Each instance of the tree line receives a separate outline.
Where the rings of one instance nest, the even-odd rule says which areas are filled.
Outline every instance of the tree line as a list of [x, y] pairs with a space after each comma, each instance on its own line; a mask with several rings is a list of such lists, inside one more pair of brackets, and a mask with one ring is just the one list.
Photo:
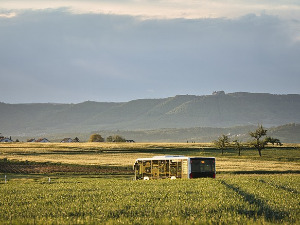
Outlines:
[[249, 132], [249, 136], [253, 139], [251, 141], [247, 143], [242, 143], [239, 139], [235, 139], [231, 142], [229, 137], [227, 136], [229, 135], [222, 134], [218, 139], [213, 141], [213, 142], [216, 147], [217, 148], [221, 150], [222, 156], [223, 154], [225, 149], [231, 147], [238, 151], [239, 156], [241, 155], [241, 151], [246, 145], [249, 146], [254, 147], [258, 152], [259, 156], [262, 156], [262, 150], [265, 149], [266, 145], [271, 142], [272, 146], [276, 144], [281, 146], [282, 144], [279, 139], [268, 136], [267, 135], [267, 129], [265, 129], [262, 125], [258, 125], [258, 127], [255, 131], [251, 132]]
[[[119, 135], [111, 135], [113, 136], [109, 136], [106, 138], [106, 142], [126, 142], [126, 139], [123, 137]], [[104, 138], [99, 134], [92, 134], [89, 139], [89, 142], [105, 142], [105, 138]]]

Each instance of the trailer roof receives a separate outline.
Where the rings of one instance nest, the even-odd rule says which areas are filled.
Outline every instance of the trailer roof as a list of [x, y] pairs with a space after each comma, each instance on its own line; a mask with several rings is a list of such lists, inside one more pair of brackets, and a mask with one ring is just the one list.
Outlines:
[[189, 157], [181, 155], [167, 155], [165, 156], [154, 156], [151, 158], [140, 158], [136, 159], [136, 161], [147, 160], [165, 160], [180, 159], [198, 158], [206, 158], [215, 159], [215, 157]]

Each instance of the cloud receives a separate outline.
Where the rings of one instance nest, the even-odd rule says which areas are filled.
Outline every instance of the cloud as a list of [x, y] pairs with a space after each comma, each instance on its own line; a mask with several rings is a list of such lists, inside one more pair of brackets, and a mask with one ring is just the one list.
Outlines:
[[125, 101], [138, 98], [154, 98], [170, 96], [178, 94], [208, 94], [215, 90], [224, 90], [228, 92], [241, 91], [283, 93], [299, 93], [299, 72], [300, 44], [294, 39], [293, 22], [297, 27], [298, 21], [286, 21], [274, 16], [263, 14], [259, 16], [252, 14], [233, 19], [222, 18], [192, 19], [154, 19], [142, 20], [138, 17], [101, 14], [74, 14], [62, 9], [23, 11], [13, 18], [0, 18], [0, 78], [6, 82], [0, 82], [0, 101], [9, 102], [79, 102], [87, 100], [106, 101]]
[[184, 18], [188, 19], [207, 18], [220, 18], [224, 17], [229, 18], [234, 18], [253, 13], [258, 15], [264, 12], [270, 15], [275, 15], [290, 19], [295, 18], [300, 19], [300, 5], [299, 1], [293, 1], [279, 0], [275, 1], [267, 0], [255, 0], [251, 1], [231, 0], [226, 1], [220, 0], [213, 0], [209, 1], [205, 0], [200, 0], [196, 1], [192, 0], [155, 0], [157, 1], [149, 0], [121, 0], [123, 1], [116, 0], [112, 1], [108, 0], [97, 1], [93, 0], [80, 1], [76, 0], [63, 1], [33, 0], [24, 1], [20, 0], [5, 0], [1, 2], [1, 6], [3, 9], [14, 10], [41, 10], [61, 8], [68, 8], [70, 12], [77, 14], [85, 14], [89, 13], [122, 15], [139, 16], [145, 18]]

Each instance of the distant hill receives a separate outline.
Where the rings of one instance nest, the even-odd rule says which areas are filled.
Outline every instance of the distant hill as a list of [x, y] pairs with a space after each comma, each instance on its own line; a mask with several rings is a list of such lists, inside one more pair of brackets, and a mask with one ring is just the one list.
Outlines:
[[[260, 123], [267, 127], [275, 126], [279, 126], [283, 124], [300, 123], [300, 95], [296, 94], [284, 95], [278, 95], [258, 93], [248, 93], [242, 92], [225, 94], [222, 91], [212, 95], [199, 96], [189, 95], [180, 95], [173, 97], [158, 99], [141, 99], [122, 103], [94, 102], [89, 101], [77, 104], [54, 104], [50, 103], [28, 104], [14, 104], [0, 103], [0, 132], [5, 135], [38, 135], [54, 133], [84, 133], [96, 130], [155, 130], [164, 128], [219, 127], [229, 127], [249, 125], [256, 125]], [[279, 132], [285, 133], [284, 128]]]
[[278, 138], [282, 141], [280, 142], [289, 143], [300, 143], [300, 124], [296, 124], [292, 123], [293, 124], [288, 124], [276, 127], [273, 127], [268, 130], [268, 135], [274, 137]]

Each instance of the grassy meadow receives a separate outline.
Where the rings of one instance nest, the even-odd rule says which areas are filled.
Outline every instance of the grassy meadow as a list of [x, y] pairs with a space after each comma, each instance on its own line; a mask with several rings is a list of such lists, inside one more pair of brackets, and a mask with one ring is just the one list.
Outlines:
[[47, 178], [37, 177], [33, 179], [17, 178], [10, 181], [6, 184], [0, 183], [0, 196], [1, 200], [0, 211], [0, 224], [7, 224], [276, 224], [299, 224], [300, 203], [299, 196], [300, 177], [295, 175], [261, 175], [257, 176], [233, 175], [220, 175], [217, 179], [169, 180], [135, 181], [124, 178], [108, 178], [93, 176], [83, 177], [52, 177], [50, 184]]
[[[204, 144], [194, 143], [122, 143], [74, 143], [70, 144], [48, 143], [43, 144], [33, 143], [5, 143], [0, 145], [0, 224], [300, 224], [300, 149], [300, 145], [290, 145], [286, 144], [280, 147], [270, 146], [262, 152], [262, 157], [259, 157], [257, 151], [250, 149], [243, 150], [241, 156], [233, 149], [227, 149], [223, 155], [209, 143]], [[165, 180], [133, 181], [132, 166], [136, 158], [171, 154], [194, 156], [216, 156], [217, 179], [208, 178], [185, 180]], [[6, 182], [3, 175], [7, 177]]]

